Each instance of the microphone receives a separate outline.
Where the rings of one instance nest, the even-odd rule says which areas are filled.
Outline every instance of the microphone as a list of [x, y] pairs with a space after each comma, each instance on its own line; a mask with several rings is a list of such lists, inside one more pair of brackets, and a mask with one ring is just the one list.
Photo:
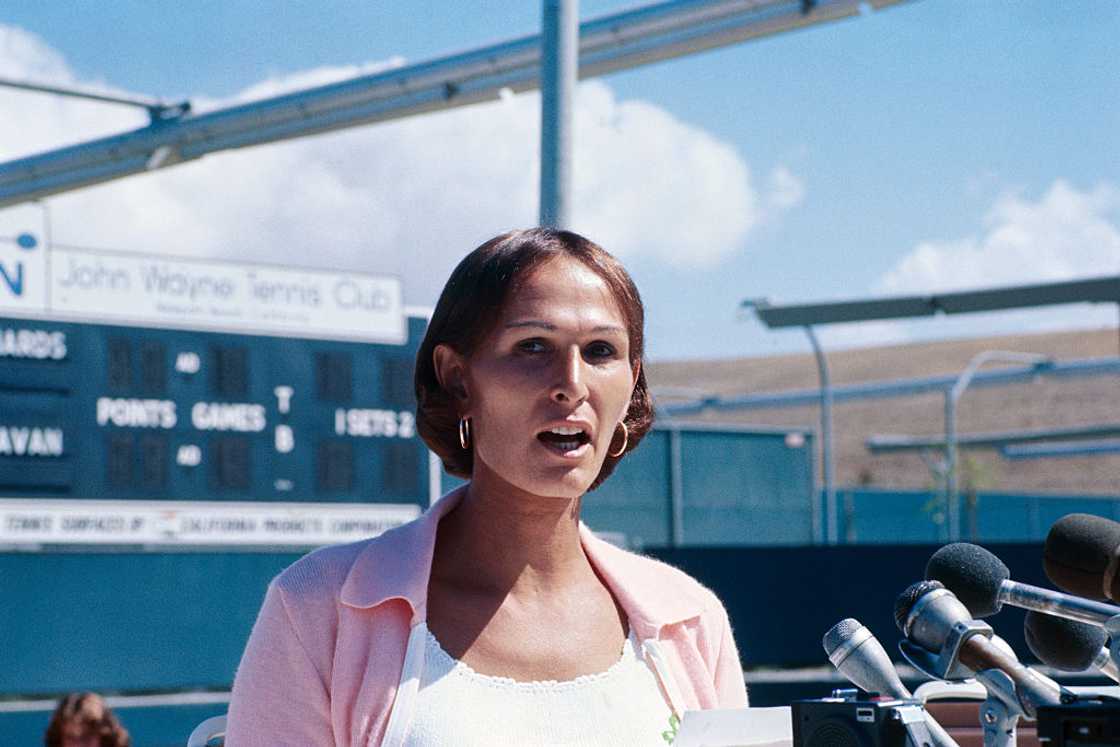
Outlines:
[[1115, 682], [1120, 682], [1120, 672], [1106, 647], [1107, 635], [1101, 628], [1071, 620], [1047, 615], [1032, 610], [1027, 612], [1024, 624], [1025, 637], [1029, 649], [1042, 662], [1063, 671], [1083, 671], [1095, 667]]
[[829, 629], [823, 637], [823, 646], [832, 664], [845, 678], [866, 692], [876, 692], [897, 699], [912, 699], [912, 695], [901, 681], [886, 651], [870, 631], [858, 621], [852, 618], [846, 618]]
[[984, 548], [970, 543], [952, 543], [941, 548], [931, 556], [926, 568], [926, 578], [940, 582], [954, 593], [975, 618], [984, 618], [996, 614], [1005, 603], [1013, 606], [1037, 611], [1103, 627], [1108, 620], [1120, 613], [1120, 607], [1010, 580], [1010, 571], [999, 558]]
[[[825, 651], [834, 667], [847, 679], [865, 692], [876, 692], [898, 700], [913, 700], [913, 695], [902, 682], [886, 651], [870, 630], [853, 618], [846, 618], [835, 625], [826, 632], [822, 641]], [[956, 743], [933, 717], [923, 709], [924, 719], [931, 736], [939, 747], [958, 747]]]
[[1095, 599], [1107, 598], [1120, 602], [1120, 576], [1117, 572], [1120, 563], [1120, 524], [1105, 518], [1086, 514], [1069, 514], [1058, 520], [1051, 528], [1045, 541], [1043, 557], [1044, 571], [1051, 582], [1067, 592]]
[[1057, 683], [1021, 664], [1012, 652], [1004, 650], [991, 641], [991, 627], [973, 620], [966, 607], [937, 580], [927, 580], [914, 583], [901, 593], [895, 604], [895, 618], [898, 626], [908, 641], [929, 652], [947, 659], [946, 671], [956, 662], [975, 672], [994, 669], [1004, 673], [1012, 682], [1026, 713], [1033, 717], [1038, 706], [1061, 704], [1063, 691]]

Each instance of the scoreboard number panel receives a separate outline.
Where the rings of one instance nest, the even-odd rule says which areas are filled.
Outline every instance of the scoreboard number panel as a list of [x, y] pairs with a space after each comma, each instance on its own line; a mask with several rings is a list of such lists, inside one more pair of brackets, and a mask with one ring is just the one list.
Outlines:
[[412, 374], [415, 352], [426, 322], [410, 318], [404, 345], [108, 324], [0, 318], [0, 544], [182, 544], [309, 545], [360, 538], [416, 517], [429, 501], [429, 452], [416, 433]]

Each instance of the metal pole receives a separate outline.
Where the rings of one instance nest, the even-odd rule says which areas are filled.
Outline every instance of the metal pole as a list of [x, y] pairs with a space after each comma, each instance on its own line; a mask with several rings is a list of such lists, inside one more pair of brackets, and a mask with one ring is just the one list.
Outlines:
[[[812, 346], [818, 367], [820, 387], [821, 426], [821, 456], [825, 502], [825, 520], [826, 528], [825, 543], [836, 544], [838, 540], [837, 510], [834, 483], [834, 465], [832, 436], [832, 391], [827, 361], [812, 326], [804, 326], [805, 330]], [[814, 531], [819, 537], [820, 521], [815, 516], [814, 521]], [[816, 512], [816, 501], [814, 501], [814, 516]]]
[[48, 310], [52, 310], [52, 271], [53, 235], [51, 217], [49, 206], [45, 200], [36, 200], [35, 202], [41, 209], [43, 216], [44, 252], [44, 265], [45, 271], [43, 296], [45, 305]]
[[958, 507], [956, 498], [957, 488], [957, 454], [956, 431], [956, 406], [959, 395], [955, 386], [945, 392], [945, 451], [945, 502], [946, 522], [944, 536], [945, 541], [955, 541], [959, 536], [959, 526]]
[[126, 105], [145, 109], [150, 112], [175, 108], [184, 108], [189, 111], [189, 103], [184, 101], [170, 106], [157, 98], [134, 95], [128, 96], [88, 90], [75, 87], [36, 83], [4, 77], [0, 77], [0, 87], [6, 87], [35, 92], [39, 92], [79, 98], [106, 103]]
[[579, 44], [578, 0], [544, 0], [542, 23], [540, 203], [540, 225], [558, 228], [570, 228], [572, 179], [573, 105], [578, 68]]
[[957, 541], [960, 537], [960, 527], [959, 504], [957, 497], [958, 483], [958, 467], [956, 425], [957, 403], [981, 366], [990, 361], [1000, 361], [1012, 363], [1031, 363], [1038, 367], [1050, 361], [1046, 355], [1008, 351], [988, 350], [977, 354], [970, 361], [946, 395], [945, 407], [946, 491], [948, 527], [948, 541]]
[[684, 545], [684, 507], [682, 461], [681, 433], [679, 428], [673, 427], [669, 432], [670, 458], [670, 479], [672, 519], [672, 547], [680, 547]]

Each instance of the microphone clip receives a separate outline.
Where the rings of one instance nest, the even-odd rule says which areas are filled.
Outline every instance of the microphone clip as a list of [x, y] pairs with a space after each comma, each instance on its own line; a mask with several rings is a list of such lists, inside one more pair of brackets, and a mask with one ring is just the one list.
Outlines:
[[1109, 637], [1109, 643], [1108, 647], [1111, 661], [1114, 667], [1120, 672], [1120, 615], [1116, 615], [1104, 622], [1103, 628]]
[[933, 653], [904, 638], [899, 644], [900, 651], [910, 664], [927, 676], [933, 679], [953, 681], [968, 679], [974, 676], [973, 671], [959, 662], [960, 651], [965, 642], [975, 636], [980, 635], [990, 639], [994, 635], [991, 626], [979, 620], [968, 620], [952, 623], [939, 653]]

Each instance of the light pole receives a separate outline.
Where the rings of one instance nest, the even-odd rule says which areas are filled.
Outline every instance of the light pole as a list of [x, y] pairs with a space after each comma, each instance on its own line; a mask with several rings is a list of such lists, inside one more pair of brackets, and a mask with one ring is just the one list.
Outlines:
[[542, 14], [541, 97], [541, 128], [539, 216], [539, 225], [570, 230], [571, 208], [574, 113], [574, 96], [578, 73], [579, 47], [578, 0], [543, 0]]
[[961, 397], [980, 367], [989, 362], [1025, 363], [1041, 367], [1051, 362], [1050, 357], [1040, 354], [1026, 353], [1009, 351], [989, 350], [975, 355], [961, 373], [951, 388], [946, 392], [945, 403], [945, 441], [946, 509], [949, 541], [957, 541], [960, 536], [960, 518], [959, 503], [957, 499], [958, 473], [957, 444], [957, 406]]
[[[812, 533], [815, 541], [820, 541], [823, 535], [824, 542], [831, 545], [838, 543], [838, 521], [834, 480], [834, 466], [832, 420], [833, 397], [829, 370], [827, 361], [814, 330], [810, 324], [803, 327], [811, 344], [818, 368], [820, 397], [820, 452], [823, 489], [825, 501], [824, 533], [822, 530], [822, 523], [818, 501], [815, 495], [811, 505]], [[740, 309], [757, 312], [770, 306], [768, 299], [764, 298], [742, 300]]]

